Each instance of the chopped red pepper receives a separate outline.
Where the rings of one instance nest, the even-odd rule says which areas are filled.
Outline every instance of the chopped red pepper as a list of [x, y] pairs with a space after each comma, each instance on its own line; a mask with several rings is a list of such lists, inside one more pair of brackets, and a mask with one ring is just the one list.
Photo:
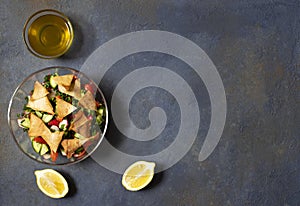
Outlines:
[[55, 152], [51, 150], [51, 152], [50, 156], [52, 161], [55, 162], [56, 161], [58, 156], [58, 152]]
[[42, 137], [38, 136], [39, 137], [36, 137], [32, 140], [34, 141], [41, 144], [47, 144], [47, 143]]
[[50, 126], [54, 125], [57, 126], [59, 125], [60, 121], [56, 119], [51, 120], [48, 124]]

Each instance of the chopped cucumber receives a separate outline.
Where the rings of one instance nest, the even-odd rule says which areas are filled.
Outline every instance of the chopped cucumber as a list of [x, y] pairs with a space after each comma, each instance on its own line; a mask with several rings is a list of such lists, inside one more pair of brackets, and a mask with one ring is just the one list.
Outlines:
[[96, 117], [96, 121], [99, 126], [103, 121], [102, 117], [103, 116], [99, 115]]
[[50, 122], [52, 119], [54, 115], [46, 114], [44, 114], [42, 118], [42, 120], [46, 123]]
[[45, 153], [49, 152], [49, 148], [48, 148], [47, 144], [42, 144], [38, 142], [36, 142], [36, 141], [32, 139], [32, 146], [34, 151], [39, 154], [42, 155], [47, 154]]
[[58, 85], [57, 84], [53, 79], [54, 76], [51, 76], [49, 81], [52, 88], [54, 88]]
[[36, 115], [40, 118], [42, 118], [43, 114], [41, 112], [37, 111], [35, 111]]
[[104, 112], [104, 108], [102, 107], [98, 109], [98, 114], [102, 116], [103, 116]]
[[35, 141], [32, 141], [32, 146], [35, 152], [39, 153], [42, 147], [42, 144]]
[[24, 118], [23, 122], [22, 120], [21, 122], [21, 126], [23, 126], [25, 128], [30, 128], [30, 119], [28, 118]]
[[41, 154], [39, 155], [43, 155], [46, 154], [49, 150], [48, 146], [46, 144], [42, 144], [41, 149], [39, 153]]
[[105, 113], [105, 107], [101, 106], [98, 110], [97, 112], [98, 114], [96, 118], [96, 121], [98, 125], [101, 125], [103, 121], [103, 116], [105, 116], [104, 111]]

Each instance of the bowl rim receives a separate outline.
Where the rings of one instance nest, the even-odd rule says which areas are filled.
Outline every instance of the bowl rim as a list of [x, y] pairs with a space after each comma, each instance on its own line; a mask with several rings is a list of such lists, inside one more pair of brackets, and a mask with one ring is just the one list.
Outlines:
[[[24, 41], [26, 46], [30, 53], [31, 53], [35, 56], [44, 59], [53, 59], [61, 56], [67, 52], [71, 46], [74, 38], [74, 30], [71, 22], [69, 18], [63, 13], [54, 9], [45, 9], [37, 11], [30, 16], [26, 21], [23, 27], [23, 41]], [[71, 37], [68, 45], [63, 52], [60, 53], [56, 55], [50, 56], [40, 54], [37, 52], [32, 48], [28, 39], [28, 34], [27, 30], [29, 29], [28, 26], [32, 25], [30, 24], [29, 24], [32, 19], [38, 15], [42, 14], [45, 13], [44, 15], [51, 14], [55, 15], [64, 19], [65, 20], [70, 31]], [[44, 16], [42, 15], [37, 18]], [[36, 20], [35, 18], [34, 22]]]
[[[14, 140], [18, 147], [25, 155], [29, 157], [36, 162], [48, 165], [55, 166], [65, 166], [72, 165], [78, 163], [91, 156], [93, 152], [97, 149], [105, 137], [106, 131], [107, 133], [108, 123], [108, 109], [107, 102], [104, 95], [102, 91], [99, 87], [92, 79], [82, 72], [78, 70], [65, 66], [49, 66], [51, 67], [46, 67], [44, 68], [34, 72], [27, 76], [17, 87], [14, 91], [11, 98], [10, 99], [7, 112], [7, 119], [11, 135], [12, 135]], [[22, 148], [19, 143], [18, 143], [13, 131], [11, 123], [12, 122], [11, 117], [11, 113], [12, 105], [14, 98], [16, 94], [25, 82], [33, 76], [41, 72], [48, 71], [46, 70], [51, 70], [53, 69], [64, 69], [69, 70], [86, 78], [95, 85], [97, 86], [97, 90], [100, 94], [104, 105], [105, 107], [105, 125], [100, 138], [99, 139], [96, 146], [88, 153], [83, 157], [74, 161], [70, 162], [62, 163], [58, 163], [44, 162], [34, 158], [25, 151]]]

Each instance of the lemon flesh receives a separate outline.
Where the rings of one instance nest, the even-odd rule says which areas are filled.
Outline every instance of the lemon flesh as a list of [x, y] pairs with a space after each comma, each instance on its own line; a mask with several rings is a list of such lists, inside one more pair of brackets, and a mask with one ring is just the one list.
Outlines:
[[127, 168], [123, 175], [122, 180], [122, 184], [127, 190], [132, 191], [137, 191], [143, 188], [148, 185], [151, 181], [154, 175], [155, 162], [138, 161], [133, 164]]
[[68, 186], [67, 182], [63, 176], [59, 173], [56, 171], [52, 169], [46, 169], [42, 170], [38, 170], [34, 172], [34, 173], [36, 177], [36, 181], [39, 189], [46, 195], [52, 198], [61, 198], [65, 196], [68, 192]]

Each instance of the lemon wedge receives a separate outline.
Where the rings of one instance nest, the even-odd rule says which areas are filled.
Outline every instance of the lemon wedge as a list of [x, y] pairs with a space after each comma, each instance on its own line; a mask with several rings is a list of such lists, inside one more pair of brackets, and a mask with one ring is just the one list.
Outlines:
[[155, 162], [138, 161], [129, 166], [124, 173], [122, 179], [122, 184], [127, 190], [132, 191], [137, 191], [143, 188], [148, 185], [151, 181], [154, 175]]
[[36, 170], [34, 173], [36, 177], [36, 181], [39, 189], [46, 195], [52, 198], [61, 198], [65, 196], [68, 192], [68, 186], [67, 182], [63, 176], [59, 173], [56, 171], [52, 169], [45, 169], [43, 170]]

